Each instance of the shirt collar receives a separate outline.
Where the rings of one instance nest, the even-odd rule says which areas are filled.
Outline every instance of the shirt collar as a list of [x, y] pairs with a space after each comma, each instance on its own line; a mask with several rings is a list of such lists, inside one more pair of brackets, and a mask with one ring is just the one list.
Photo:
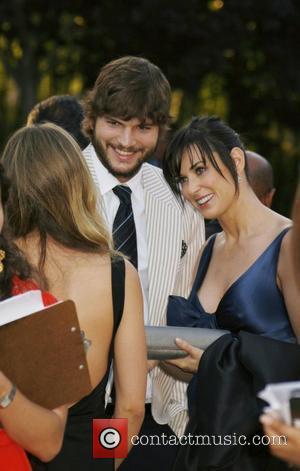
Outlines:
[[[99, 159], [93, 146], [91, 146], [93, 155], [95, 160], [95, 167], [99, 183], [101, 195], [103, 196], [114, 188], [115, 186], [123, 184], [119, 180], [109, 172]], [[128, 185], [132, 191], [132, 193], [138, 196], [139, 193], [143, 191], [142, 179], [142, 175], [143, 165], [136, 175], [135, 175], [123, 185]]]

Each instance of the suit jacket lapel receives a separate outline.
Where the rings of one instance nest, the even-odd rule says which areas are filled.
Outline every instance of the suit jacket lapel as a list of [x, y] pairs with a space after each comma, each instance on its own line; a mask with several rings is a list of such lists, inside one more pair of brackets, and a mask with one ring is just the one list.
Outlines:
[[161, 172], [145, 163], [143, 171], [143, 180], [145, 199], [145, 209], [147, 229], [148, 251], [149, 300], [149, 321], [151, 325], [165, 324], [165, 317], [161, 314], [165, 312], [168, 295], [172, 292], [174, 285], [177, 270], [180, 259], [182, 239], [182, 213], [180, 205], [175, 199], [170, 189], [163, 178]]
[[92, 144], [89, 144], [83, 151], [83, 155], [86, 163], [89, 169], [90, 173], [97, 188], [100, 186], [100, 182], [98, 182], [94, 162], [94, 156], [92, 150], [93, 149]]
[[108, 220], [107, 214], [104, 202], [102, 197], [100, 188], [101, 188], [100, 182], [97, 177], [97, 173], [95, 167], [95, 163], [97, 158], [93, 152], [93, 149], [92, 144], [89, 144], [87, 148], [84, 149], [83, 154], [84, 158], [89, 170], [93, 180], [97, 196], [97, 206], [100, 213], [104, 218], [107, 224], [109, 225]]

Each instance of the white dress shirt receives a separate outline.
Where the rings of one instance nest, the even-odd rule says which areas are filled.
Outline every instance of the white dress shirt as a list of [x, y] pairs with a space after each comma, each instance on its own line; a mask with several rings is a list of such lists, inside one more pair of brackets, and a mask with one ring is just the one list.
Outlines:
[[[122, 183], [105, 168], [98, 158], [94, 149], [92, 149], [93, 155], [95, 159], [95, 169], [96, 175], [99, 185], [104, 206], [105, 215], [108, 226], [112, 233], [113, 223], [120, 203], [119, 199], [112, 190], [116, 185], [126, 185], [132, 190], [131, 197], [132, 207], [136, 229], [138, 262], [138, 271], [141, 283], [143, 293], [144, 315], [144, 324], [148, 325], [148, 304], [149, 290], [148, 267], [148, 249], [146, 229], [146, 221], [144, 195], [144, 191], [142, 183], [142, 167], [138, 173], [125, 183]], [[151, 401], [151, 384], [148, 377], [146, 398], [147, 402]]]

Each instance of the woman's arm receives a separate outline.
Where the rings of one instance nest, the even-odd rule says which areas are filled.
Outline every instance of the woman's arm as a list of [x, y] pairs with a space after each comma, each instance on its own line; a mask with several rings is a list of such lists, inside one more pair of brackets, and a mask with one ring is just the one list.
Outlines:
[[131, 440], [134, 435], [138, 434], [144, 417], [147, 365], [146, 345], [143, 312], [143, 302], [138, 273], [129, 262], [125, 262], [126, 266], [125, 297], [123, 316], [114, 341], [114, 376], [116, 395], [114, 418], [128, 418], [128, 450], [133, 446]]
[[284, 299], [293, 329], [299, 342], [300, 340], [300, 314], [299, 310], [300, 302], [300, 285], [297, 281], [295, 276], [293, 264], [293, 256], [295, 255], [293, 252], [293, 228], [285, 236], [282, 242], [279, 258], [278, 267], [278, 273], [279, 285], [284, 297]]
[[[9, 436], [26, 450], [37, 457], [42, 461], [49, 461], [54, 458], [60, 450], [62, 444], [67, 414], [67, 406], [62, 406], [52, 411], [39, 406], [28, 399], [17, 389], [16, 395], [10, 404], [5, 408], [0, 410], [0, 422]], [[12, 384], [6, 376], [0, 371], [0, 397], [5, 396], [12, 389]]]

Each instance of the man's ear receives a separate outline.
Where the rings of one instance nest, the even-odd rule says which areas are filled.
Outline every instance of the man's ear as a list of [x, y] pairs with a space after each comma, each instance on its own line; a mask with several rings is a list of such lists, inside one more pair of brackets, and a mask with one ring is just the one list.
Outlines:
[[235, 164], [238, 176], [242, 176], [243, 173], [245, 168], [245, 157], [244, 153], [242, 149], [238, 147], [233, 147], [230, 153], [230, 154]]
[[92, 132], [94, 131], [95, 125], [95, 120], [91, 118], [86, 118], [86, 127]]
[[276, 190], [277, 189], [273, 188], [265, 195], [264, 200], [265, 201], [261, 201], [268, 207], [271, 208], [272, 204], [272, 201]]

